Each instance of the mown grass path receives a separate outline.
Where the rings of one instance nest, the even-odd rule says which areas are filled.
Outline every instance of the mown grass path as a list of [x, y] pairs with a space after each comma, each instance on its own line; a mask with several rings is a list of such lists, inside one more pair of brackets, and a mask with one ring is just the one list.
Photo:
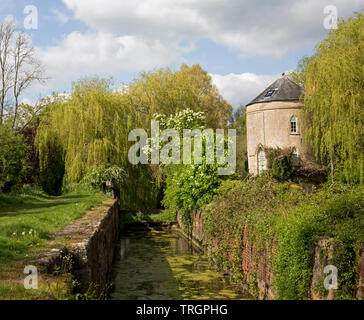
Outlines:
[[34, 193], [29, 195], [9, 196], [0, 195], [0, 275], [3, 267], [9, 267], [13, 262], [29, 258], [35, 253], [40, 251], [47, 245], [47, 241], [51, 239], [53, 234], [81, 217], [88, 209], [99, 204], [106, 199], [105, 195], [97, 192], [78, 190], [59, 197], [53, 197], [47, 196], [41, 193]]

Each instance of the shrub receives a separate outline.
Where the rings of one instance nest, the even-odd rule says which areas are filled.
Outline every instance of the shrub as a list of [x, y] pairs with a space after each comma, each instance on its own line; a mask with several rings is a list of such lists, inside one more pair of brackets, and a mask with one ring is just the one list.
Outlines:
[[273, 177], [280, 181], [285, 181], [289, 179], [293, 173], [292, 160], [290, 155], [283, 155], [273, 159], [272, 166], [272, 173]]
[[290, 148], [280, 149], [282, 148], [269, 148], [265, 147], [264, 150], [267, 156], [268, 163], [267, 164], [268, 169], [271, 169], [271, 173], [273, 177], [279, 181], [284, 181], [288, 180], [291, 176], [293, 172], [292, 155], [293, 150]]
[[191, 226], [191, 214], [206, 204], [210, 202], [216, 193], [221, 181], [217, 174], [217, 166], [204, 163], [200, 165], [181, 165], [176, 168], [172, 174], [168, 175], [166, 185], [165, 196], [162, 202], [168, 210], [181, 211], [182, 217], [187, 227]]

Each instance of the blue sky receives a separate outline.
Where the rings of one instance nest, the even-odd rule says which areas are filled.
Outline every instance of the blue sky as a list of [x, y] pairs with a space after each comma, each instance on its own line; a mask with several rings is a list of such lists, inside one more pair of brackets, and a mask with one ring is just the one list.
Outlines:
[[[300, 57], [312, 54], [315, 44], [326, 36], [329, 31], [322, 26], [325, 18], [324, 9], [328, 4], [336, 6], [339, 17], [348, 18], [364, 8], [364, 0], [308, 0], [304, 1], [288, 0], [275, 1], [261, 0], [148, 0], [59, 0], [55, 1], [27, 0], [2, 0], [0, 7], [0, 19], [2, 20], [11, 15], [17, 20], [19, 28], [32, 35], [33, 44], [37, 49], [37, 53], [45, 66], [50, 79], [45, 86], [34, 85], [22, 98], [33, 101], [54, 91], [59, 92], [70, 90], [72, 82], [84, 76], [114, 76], [116, 87], [129, 82], [141, 72], [167, 66], [177, 70], [182, 63], [199, 64], [210, 73], [221, 94], [235, 106], [247, 103], [278, 77], [281, 72], [294, 69]], [[38, 30], [24, 30], [24, 7], [34, 5], [38, 11]]]

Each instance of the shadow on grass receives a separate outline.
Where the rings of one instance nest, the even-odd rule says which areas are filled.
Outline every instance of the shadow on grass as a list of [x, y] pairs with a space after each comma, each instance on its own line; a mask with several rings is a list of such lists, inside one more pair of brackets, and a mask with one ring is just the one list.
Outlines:
[[[44, 209], [49, 209], [73, 203], [73, 201], [56, 201], [58, 202], [44, 203], [29, 203], [25, 205], [17, 206], [15, 206], [11, 208], [7, 208], [7, 210], [3, 212], [0, 209], [0, 217], [13, 217], [30, 214], [44, 214], [43, 208]], [[40, 212], [35, 210], [40, 209]]]
[[87, 198], [90, 196], [88, 195], [64, 195], [57, 197], [60, 199], [80, 199]]
[[[0, 209], [0, 217], [12, 217], [30, 214], [39, 214], [44, 213], [43, 209], [50, 209], [61, 206], [68, 205], [73, 203], [77, 203], [77, 199], [81, 200], [89, 197], [86, 195], [68, 195], [57, 198], [49, 198], [45, 200], [41, 200], [37, 199], [31, 200], [27, 199], [22, 203], [13, 203], [15, 204], [10, 203], [4, 204], [6, 205], [1, 204]], [[35, 210], [41, 210], [38, 212]]]

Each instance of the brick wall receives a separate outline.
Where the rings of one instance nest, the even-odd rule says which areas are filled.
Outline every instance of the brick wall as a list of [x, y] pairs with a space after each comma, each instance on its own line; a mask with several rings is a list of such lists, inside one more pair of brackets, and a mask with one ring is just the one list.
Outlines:
[[[248, 283], [254, 272], [256, 272], [257, 282], [259, 294], [259, 299], [274, 299], [274, 294], [272, 286], [272, 278], [273, 280], [272, 268], [266, 255], [274, 253], [275, 243], [272, 248], [266, 242], [263, 252], [259, 252], [259, 259], [257, 268], [253, 265], [255, 252], [254, 245], [248, 240], [246, 232], [244, 232], [242, 246], [242, 260], [241, 271]], [[195, 215], [193, 222], [191, 236], [192, 240], [202, 245], [205, 241], [203, 235], [203, 213], [199, 211]], [[177, 219], [180, 229], [185, 229], [180, 214], [178, 214]], [[229, 254], [229, 259], [233, 261], [233, 241], [231, 241], [231, 254]], [[218, 244], [218, 239], [215, 240], [210, 249], [214, 250]]]
[[[243, 234], [242, 247], [242, 257], [241, 272], [248, 285], [250, 283], [249, 279], [256, 278], [259, 299], [274, 299], [274, 292], [272, 284], [273, 280], [273, 272], [270, 258], [274, 255], [277, 244], [275, 241], [272, 246], [266, 241], [263, 250], [257, 252], [254, 244], [249, 241], [246, 229]], [[313, 274], [311, 287], [312, 294], [311, 298], [318, 300], [331, 300], [335, 298], [335, 290], [331, 290], [325, 295], [319, 293], [315, 288], [319, 286], [326, 276], [323, 271], [325, 267], [335, 254], [335, 245], [326, 239], [320, 239], [316, 244], [314, 250], [315, 252], [313, 264]], [[203, 235], [203, 212], [196, 212], [191, 235], [193, 241], [201, 245], [206, 242]], [[364, 251], [359, 252], [359, 264], [357, 269], [359, 281], [358, 286], [357, 299], [364, 300]], [[220, 242], [216, 238], [207, 250], [215, 250]], [[179, 213], [177, 217], [179, 228], [183, 230], [183, 222]], [[258, 262], [256, 266], [254, 264], [254, 255], [258, 253]], [[233, 250], [231, 249], [231, 254], [228, 255], [229, 259], [233, 260]], [[231, 248], [233, 244], [233, 241], [231, 241]]]

